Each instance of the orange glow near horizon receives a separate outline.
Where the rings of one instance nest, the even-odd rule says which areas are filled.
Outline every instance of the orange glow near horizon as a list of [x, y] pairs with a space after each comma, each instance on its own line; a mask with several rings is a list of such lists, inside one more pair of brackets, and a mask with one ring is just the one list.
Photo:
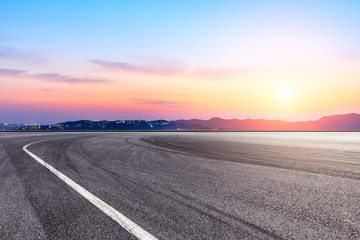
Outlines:
[[[82, 84], [75, 84], [52, 82], [34, 78], [28, 78], [22, 82], [20, 77], [7, 78], [3, 85], [0, 100], [7, 103], [42, 106], [43, 110], [50, 109], [53, 105], [60, 111], [81, 111], [85, 109], [94, 109], [94, 115], [101, 109], [104, 116], [115, 111], [124, 112], [136, 112], [139, 117], [147, 118], [147, 113], [152, 113], [150, 118], [163, 118], [172, 119], [189, 117], [194, 118], [210, 118], [216, 116], [232, 118], [261, 118], [291, 120], [303, 120], [320, 117], [323, 115], [349, 111], [357, 108], [358, 94], [356, 90], [360, 87], [356, 81], [348, 78], [349, 86], [345, 86], [336, 81], [336, 75], [331, 78], [315, 73], [303, 71], [295, 72], [293, 76], [285, 71], [264, 70], [254, 71], [245, 74], [251, 81], [241, 81], [242, 76], [231, 76], [235, 79], [208, 80], [199, 78], [195, 76], [171, 76], [153, 75], [147, 76], [127, 73], [128, 77], [126, 81], [116, 80], [101, 84], [86, 83]], [[322, 82], [324, 78], [329, 82], [325, 86]], [[117, 71], [111, 79], [116, 79]], [[117, 118], [121, 119], [123, 114], [119, 114]], [[15, 88], [17, 95], [13, 94]]]

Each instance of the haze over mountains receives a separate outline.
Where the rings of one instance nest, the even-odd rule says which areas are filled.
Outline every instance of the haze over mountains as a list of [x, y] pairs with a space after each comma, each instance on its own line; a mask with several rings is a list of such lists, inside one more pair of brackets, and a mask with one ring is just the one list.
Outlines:
[[18, 128], [14, 128], [15, 125], [7, 125], [12, 127], [7, 129], [4, 124], [0, 124], [0, 130], [16, 130], [16, 129], [28, 131], [55, 131], [59, 130], [63, 131], [70, 130], [86, 130], [90, 131], [99, 130], [360, 130], [360, 114], [352, 113], [348, 114], [326, 116], [314, 121], [303, 121], [291, 122], [279, 120], [251, 119], [239, 120], [241, 119], [230, 119], [212, 118], [208, 120], [193, 119], [189, 120], [182, 120], [170, 121], [164, 120], [148, 121], [142, 120], [94, 121], [84, 120], [60, 123], [51, 125], [43, 125], [35, 124], [20, 126]]
[[291, 122], [279, 120], [250, 119], [241, 120], [237, 119], [229, 119], [229, 120], [218, 118], [212, 118], [208, 120], [199, 120], [195, 119], [191, 120], [179, 120], [176, 122], [182, 123], [186, 123], [193, 124], [227, 130], [360, 130], [360, 114], [353, 113], [349, 114], [339, 115], [326, 116], [314, 121], [303, 121]]

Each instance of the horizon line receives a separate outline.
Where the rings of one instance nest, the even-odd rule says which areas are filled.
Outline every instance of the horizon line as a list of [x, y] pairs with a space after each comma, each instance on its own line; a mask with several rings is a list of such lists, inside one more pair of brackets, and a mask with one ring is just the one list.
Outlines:
[[255, 120], [274, 121], [279, 121], [291, 123], [304, 122], [308, 122], [317, 121], [323, 118], [335, 116], [352, 115], [360, 115], [360, 113], [351, 112], [351, 113], [325, 115], [317, 119], [305, 120], [299, 120], [291, 121], [279, 119], [254, 118], [228, 118], [216, 117], [212, 117], [208, 119], [193, 118], [187, 119], [179, 119], [169, 120], [161, 118], [151, 120], [137, 119], [127, 119], [105, 120], [107, 119], [97, 120], [83, 119], [73, 120], [55, 121], [52, 123], [30, 123], [20, 122], [16, 123], [12, 122], [0, 122], [0, 124], [7, 125], [15, 124], [20, 125], [22, 124], [27, 125], [33, 125], [37, 124], [42, 125], [53, 125], [53, 124], [70, 122], [87, 121], [97, 122], [104, 121], [112, 122], [119, 121], [144, 121], [148, 122], [155, 121], [166, 121], [170, 122], [179, 121], [189, 121], [193, 120], [208, 121], [212, 119], [231, 120], [237, 120], [241, 121], [252, 120], [257, 121]]

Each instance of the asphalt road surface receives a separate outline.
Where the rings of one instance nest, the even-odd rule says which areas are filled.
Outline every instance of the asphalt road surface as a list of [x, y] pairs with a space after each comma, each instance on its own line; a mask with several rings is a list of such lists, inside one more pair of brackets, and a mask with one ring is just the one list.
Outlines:
[[229, 132], [225, 133], [203, 132], [128, 132], [106, 133], [41, 133], [1, 132], [0, 137], [0, 239], [197, 239], [360, 239], [360, 132], [326, 132], [320, 133], [300, 132]]

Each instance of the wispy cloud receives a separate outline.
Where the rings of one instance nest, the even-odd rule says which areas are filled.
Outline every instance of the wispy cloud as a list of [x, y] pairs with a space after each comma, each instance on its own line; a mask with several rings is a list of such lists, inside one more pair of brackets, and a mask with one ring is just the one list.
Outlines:
[[184, 108], [185, 106], [174, 105], [171, 105], [167, 106], [168, 108], [175, 109], [180, 108]]
[[29, 76], [38, 79], [50, 82], [60, 82], [76, 84], [83, 83], [100, 83], [109, 82], [110, 80], [105, 79], [85, 78], [70, 77], [68, 76], [62, 75], [55, 73], [47, 73], [43, 74], [37, 74], [27, 75]]
[[91, 60], [90, 62], [101, 66], [106, 69], [117, 71], [123, 71], [139, 73], [153, 74], [162, 75], [171, 75], [183, 73], [187, 70], [187, 66], [183, 62], [177, 61], [172, 61], [159, 59], [153, 58], [155, 59], [148, 60], [144, 63], [140, 63], [136, 64], [128, 62], [114, 62], [99, 60]]
[[0, 76], [20, 76], [26, 73], [26, 71], [19, 70], [7, 69], [0, 69]]
[[217, 67], [199, 68], [190, 67], [189, 64], [180, 61], [168, 60], [164, 60], [156, 58], [147, 58], [145, 62], [140, 60], [139, 63], [134, 63], [125, 61], [117, 62], [108, 61], [100, 60], [91, 60], [90, 62], [112, 71], [127, 72], [146, 74], [152, 74], [162, 76], [166, 76], [170, 75], [175, 76], [190, 78], [196, 78], [204, 80], [229, 80], [234, 79], [238, 77], [253, 71], [253, 69], [241, 68], [221, 68]]
[[178, 108], [185, 107], [182, 105], [186, 104], [186, 103], [178, 101], [168, 101], [155, 99], [151, 99], [135, 98], [131, 98], [131, 100], [139, 104], [144, 104], [157, 105], [161, 105], [165, 106], [169, 108]]
[[194, 73], [201, 75], [214, 75], [218, 76], [221, 75], [225, 76], [234, 75], [246, 72], [247, 70], [236, 68], [199, 68], [195, 70]]
[[50, 82], [59, 82], [73, 84], [95, 84], [111, 82], [112, 81], [108, 79], [88, 78], [82, 78], [72, 77], [55, 73], [34, 74], [30, 74], [25, 71], [21, 70], [7, 69], [0, 69], [0, 76], [11, 77], [15, 77], [28, 78], [40, 80]]
[[203, 79], [212, 80], [234, 79], [240, 76], [245, 76], [243, 75], [247, 74], [252, 71], [251, 69], [239, 68], [197, 68], [192, 71], [192, 76]]
[[175, 104], [179, 103], [175, 101], [170, 101], [156, 100], [152, 100], [137, 98], [132, 98], [134, 99], [130, 99], [132, 100], [136, 102], [137, 103], [146, 104], [163, 105]]
[[47, 88], [44, 88], [42, 89], [39, 90], [45, 92], [50, 92], [55, 91], [55, 89]]
[[26, 52], [18, 50], [19, 49], [4, 47], [0, 47], [0, 59], [12, 61], [18, 61], [30, 63], [37, 63], [42, 62], [45, 60], [39, 54], [31, 52]]

